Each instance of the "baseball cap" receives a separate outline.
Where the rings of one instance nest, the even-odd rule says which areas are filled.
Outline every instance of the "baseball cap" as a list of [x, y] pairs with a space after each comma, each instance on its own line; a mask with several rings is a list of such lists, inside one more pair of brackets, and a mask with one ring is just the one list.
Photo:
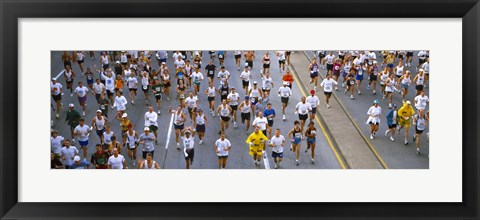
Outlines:
[[310, 94], [314, 95], [315, 94], [315, 90], [310, 90]]
[[166, 64], [166, 62], [162, 62], [161, 64]]
[[377, 61], [373, 61], [374, 64], [377, 64]]
[[283, 82], [283, 85], [288, 85], [288, 82]]
[[247, 99], [251, 98], [248, 96], [243, 97], [246, 99]]
[[56, 81], [56, 78], [52, 78], [52, 81]]
[[116, 61], [116, 64], [120, 64], [120, 61]]
[[123, 113], [122, 118], [129, 116], [127, 114], [127, 113]]
[[380, 102], [378, 100], [373, 100], [375, 101], [372, 103], [377, 104]]
[[395, 104], [393, 104], [393, 108], [396, 108], [398, 106]]
[[254, 81], [253, 84], [257, 84], [257, 81]]
[[408, 105], [411, 105], [411, 102], [410, 101], [406, 101], [407, 106]]
[[81, 160], [80, 155], [79, 157], [78, 155], [74, 157], [74, 161], [76, 162]]
[[69, 107], [74, 107], [74, 105], [75, 104], [71, 103], [70, 102]]
[[100, 110], [95, 111], [98, 113], [102, 113], [102, 111]]
[[145, 127], [144, 130], [145, 131], [150, 131], [149, 127]]

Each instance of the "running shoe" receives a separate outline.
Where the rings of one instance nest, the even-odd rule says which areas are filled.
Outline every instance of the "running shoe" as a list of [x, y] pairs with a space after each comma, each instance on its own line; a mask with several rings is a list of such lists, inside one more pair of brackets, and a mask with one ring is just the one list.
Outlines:
[[200, 140], [199, 143], [199, 145], [202, 145], [203, 144], [203, 140]]
[[373, 140], [373, 134], [371, 134], [370, 137], [371, 140]]
[[408, 140], [406, 138], [404, 144], [407, 145], [408, 145]]
[[179, 143], [176, 143], [177, 147], [176, 145], [177, 150], [180, 150], [180, 147]]
[[59, 114], [57, 112], [56, 117], [57, 118], [59, 118]]
[[299, 161], [297, 160], [295, 162], [297, 167], [298, 165], [299, 167]]
[[331, 105], [327, 104], [327, 108], [330, 108], [330, 106]]
[[286, 116], [284, 114], [283, 116], [283, 121], [287, 120], [286, 119]]
[[313, 165], [315, 162], [315, 161], [312, 157], [311, 161]]
[[161, 113], [161, 111], [159, 109], [157, 113], [159, 116]]
[[390, 130], [386, 130], [385, 132], [385, 136], [387, 136], [389, 131]]
[[416, 134], [413, 135], [413, 140], [411, 141], [415, 142], [416, 136]]
[[276, 169], [278, 169], [278, 166], [276, 162], [274, 165], [275, 170]]
[[393, 143], [395, 141], [393, 137], [394, 136], [390, 136], [390, 139]]
[[354, 97], [352, 94], [350, 97], [353, 101]]

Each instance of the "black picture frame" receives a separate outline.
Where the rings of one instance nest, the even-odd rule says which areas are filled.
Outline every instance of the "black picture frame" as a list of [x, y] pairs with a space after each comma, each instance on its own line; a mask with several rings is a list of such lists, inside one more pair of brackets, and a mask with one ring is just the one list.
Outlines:
[[[199, 1], [185, 0], [144, 0], [140, 2], [133, 0], [114, 1], [100, 0], [96, 1], [90, 0], [0, 0], [1, 28], [1, 55], [0, 64], [2, 72], [0, 76], [0, 122], [1, 126], [0, 141], [1, 172], [0, 215], [2, 219], [107, 219], [184, 219], [188, 218], [217, 219], [354, 219], [428, 219], [479, 219], [479, 191], [478, 110], [480, 93], [479, 68], [479, 25], [480, 6], [477, 0], [419, 0], [415, 1], [393, 0], [314, 0], [274, 0], [240, 1], [203, 0]], [[17, 150], [18, 138], [18, 100], [14, 93], [18, 88], [17, 79], [18, 65], [18, 18], [71, 18], [170, 17], [186, 17], [269, 17], [273, 18], [286, 17], [298, 17], [309, 18], [318, 17], [345, 18], [358, 17], [381, 18], [385, 17], [404, 18], [462, 18], [462, 22], [463, 125], [462, 129], [463, 165], [463, 203], [457, 203], [18, 203], [18, 196]], [[182, 8], [181, 14], [175, 9]]]

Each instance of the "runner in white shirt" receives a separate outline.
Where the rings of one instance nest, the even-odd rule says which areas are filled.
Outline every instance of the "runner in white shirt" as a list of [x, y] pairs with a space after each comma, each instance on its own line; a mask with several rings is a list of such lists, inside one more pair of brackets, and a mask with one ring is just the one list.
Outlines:
[[143, 71], [141, 79], [142, 92], [143, 90], [144, 94], [144, 95], [146, 99], [146, 104], [147, 106], [149, 102], [149, 98], [150, 82], [150, 78], [147, 71]]
[[245, 132], [248, 136], [249, 135], [248, 131], [250, 126], [250, 120], [252, 109], [252, 105], [250, 101], [250, 97], [249, 96], [245, 96], [245, 100], [241, 103], [240, 102], [239, 108], [241, 112], [241, 120], [242, 124], [245, 124], [246, 121], [246, 127]]
[[95, 83], [93, 85], [93, 92], [97, 101], [98, 101], [101, 95], [101, 94], [106, 92], [105, 87], [105, 85], [99, 81], [101, 80], [97, 78]]
[[227, 70], [226, 71], [224, 66], [221, 66], [221, 70], [218, 72], [217, 77], [220, 82], [220, 85], [222, 85], [230, 78], [230, 74]]
[[326, 98], [327, 108], [330, 108], [329, 101], [333, 90], [333, 86], [338, 84], [336, 81], [331, 78], [331, 74], [327, 74], [326, 79], [323, 80], [320, 85], [322, 87], [324, 87], [324, 93]]
[[197, 68], [196, 68], [194, 73], [192, 75], [193, 82], [194, 88], [194, 95], [196, 96], [198, 95], [201, 84], [204, 78], [204, 75], [200, 72], [198, 71], [201, 69]]
[[394, 79], [393, 80], [394, 75], [392, 74], [390, 74], [389, 79], [388, 77], [385, 83], [385, 93], [383, 97], [382, 98], [383, 101], [385, 98], [389, 98], [389, 108], [393, 107], [392, 106], [393, 98], [393, 92], [398, 89], [396, 89], [396, 83]]
[[305, 123], [305, 122], [308, 117], [309, 110], [310, 111], [312, 111], [311, 105], [308, 103], [306, 103], [306, 98], [304, 95], [301, 100], [302, 101], [298, 103], [295, 108], [296, 108], [295, 114], [299, 114], [299, 119], [301, 122], [301, 127], [303, 130]]
[[416, 68], [418, 69], [418, 68], [424, 64], [427, 58], [427, 51], [419, 51], [418, 55], [417, 53], [418, 59], [418, 64]]
[[158, 144], [157, 138], [158, 136], [157, 132], [158, 128], [158, 123], [157, 118], [158, 120], [158, 115], [154, 110], [152, 105], [150, 105], [148, 106], [148, 110], [144, 115], [145, 124], [144, 122], [145, 127], [149, 127], [151, 133], [152, 132], [153, 132], [155, 136], [155, 144]]
[[420, 154], [420, 137], [423, 132], [428, 124], [429, 119], [427, 115], [424, 112], [424, 110], [419, 110], [417, 115], [414, 116], [413, 123], [415, 126], [416, 133], [414, 134], [413, 138], [416, 144], [417, 149], [417, 154]]
[[218, 157], [218, 168], [221, 169], [225, 169], [226, 167], [227, 160], [229, 155], [229, 151], [231, 150], [231, 144], [229, 140], [225, 138], [225, 134], [223, 131], [220, 135], [220, 137], [215, 143], [215, 151]]
[[263, 97], [264, 99], [268, 97], [270, 94], [270, 89], [274, 87], [274, 83], [272, 78], [271, 78], [269, 73], [268, 72], [265, 74], [261, 74], [262, 80], [262, 84]]
[[85, 57], [86, 57], [84, 52], [82, 51], [77, 51], [76, 53], [76, 57], [77, 63], [78, 63], [82, 73], [82, 76], [85, 76], [83, 75], [84, 69], [84, 65]]
[[239, 72], [240, 70], [240, 64], [242, 53], [242, 51], [234, 51], [235, 63], [236, 61], [237, 68]]
[[276, 128], [274, 136], [271, 139], [269, 143], [269, 146], [272, 147], [272, 157], [274, 161], [275, 165], [275, 169], [278, 169], [280, 165], [280, 163], [283, 159], [283, 152], [284, 148], [285, 140], [284, 136], [280, 134], [280, 129]]
[[105, 131], [105, 126], [108, 125], [108, 120], [104, 115], [103, 117], [102, 112], [101, 110], [97, 110], [96, 112], [96, 116], [94, 117], [93, 117], [91, 126], [96, 132], [96, 133], [100, 139], [101, 144], [103, 145], [104, 143], [104, 138], [103, 134]]
[[117, 148], [114, 148], [113, 151], [113, 155], [109, 157], [107, 164], [108, 164], [108, 169], [128, 169], [128, 167], [126, 163], [126, 161], [123, 155], [119, 154], [119, 152]]
[[141, 169], [160, 169], [160, 168], [159, 164], [155, 161], [154, 162], [153, 157], [151, 153], [147, 153], [146, 160], [145, 160], [141, 163], [140, 163], [138, 168]]
[[374, 140], [373, 139], [376, 134], [376, 133], [378, 130], [380, 122], [380, 118], [382, 114], [382, 112], [381, 107], [377, 104], [379, 104], [378, 100], [374, 100], [374, 102], [373, 106], [370, 107], [367, 113], [368, 116], [369, 114], [369, 117], [366, 123], [366, 124], [370, 124], [371, 130], [370, 139]]
[[83, 151], [83, 158], [86, 158], [87, 154], [88, 146], [88, 141], [90, 134], [91, 128], [87, 125], [84, 124], [84, 120], [82, 117], [79, 121], [79, 125], [76, 126], [74, 130], [74, 135], [77, 136], [78, 136], [78, 141]]
[[429, 87], [427, 86], [427, 82], [429, 78], [429, 59], [427, 56], [425, 63], [422, 64], [422, 69], [424, 70], [425, 76], [425, 80], [424, 84], [425, 88]]
[[181, 52], [179, 51], [177, 51], [173, 53], [172, 57], [173, 57], [175, 61], [178, 60], [178, 56], [179, 57], [183, 58], [183, 56]]
[[209, 104], [210, 112], [214, 118], [215, 116], [215, 97], [218, 92], [217, 87], [216, 89], [213, 85], [213, 82], [211, 82], [210, 81], [209, 86], [205, 91], [204, 94], [207, 95]]
[[190, 91], [189, 97], [186, 98], [184, 102], [187, 107], [189, 115], [189, 117], [190, 117], [192, 124], [195, 119], [196, 114], [195, 114], [197, 107], [198, 103], [198, 99], [197, 96], [193, 96], [195, 95], [191, 92]]
[[374, 61], [376, 62], [376, 55], [374, 51], [369, 51], [367, 55], [367, 59], [368, 59], [367, 63], [369, 67], [373, 65]]
[[103, 149], [104, 151], [108, 151], [108, 149], [112, 141], [111, 140], [112, 136], [114, 136], [114, 132], [110, 130], [110, 125], [106, 124], [108, 125], [105, 125], [105, 131], [103, 132], [103, 136], [104, 142]]
[[267, 135], [268, 119], [265, 117], [263, 117], [263, 112], [259, 112], [258, 115], [259, 116], [255, 118], [252, 124], [254, 127], [257, 126], [259, 127], [262, 132], [265, 136]]
[[326, 64], [327, 68], [327, 74], [332, 74], [333, 70], [335, 56], [331, 50], [327, 56], [325, 56], [324, 60], [326, 61], [327, 65]]
[[133, 126], [131, 126], [125, 134], [126, 138], [126, 145], [128, 153], [128, 157], [129, 157], [131, 161], [133, 166], [135, 166], [136, 161], [137, 157], [137, 149], [138, 145], [139, 137], [138, 133], [133, 129]]
[[59, 157], [61, 152], [61, 149], [63, 145], [64, 141], [64, 137], [58, 135], [58, 131], [57, 130], [53, 130], [51, 133], [51, 149], [53, 153], [54, 153], [56, 157]]
[[424, 86], [426, 77], [423, 69], [419, 69], [419, 73], [415, 76], [413, 82], [415, 83], [416, 87], [416, 96], [417, 96], [424, 90]]
[[425, 95], [425, 91], [423, 91], [419, 94], [421, 95], [416, 96], [414, 99], [415, 106], [417, 110], [425, 110], [427, 105], [429, 102], [429, 97]]
[[74, 164], [73, 163], [74, 156], [78, 155], [79, 152], [76, 147], [70, 145], [70, 141], [69, 139], [65, 139], [64, 142], [64, 147], [61, 148], [60, 152], [60, 156], [66, 169], [69, 169], [70, 165]]
[[199, 143], [201, 146], [203, 142], [203, 138], [206, 131], [206, 127], [208, 126], [208, 121], [206, 115], [204, 114], [202, 109], [198, 109], [196, 113], [195, 118], [193, 125], [194, 128], [198, 135], [199, 139]]
[[219, 135], [220, 133], [225, 131], [225, 129], [228, 129], [229, 125], [230, 117], [232, 110], [232, 109], [228, 104], [227, 106], [227, 101], [225, 98], [223, 101], [222, 99], [222, 104], [218, 106], [217, 110], [216, 110], [220, 116], [221, 120], [221, 130], [219, 131]]
[[81, 107], [82, 105], [83, 115], [84, 117], [85, 115], [86, 108], [87, 104], [86, 103], [87, 99], [87, 95], [88, 91], [89, 91], [87, 87], [84, 87], [82, 82], [78, 82], [78, 87], [76, 87], [75, 92], [78, 98], [78, 100]]
[[132, 106], [134, 103], [134, 102], [137, 92], [138, 82], [137, 78], [136, 78], [134, 73], [130, 73], [130, 75], [127, 79], [127, 85], [129, 89], [129, 92], [131, 100]]
[[[317, 107], [319, 107], [320, 102], [318, 97], [315, 95], [315, 91], [313, 90], [310, 91], [311, 96], [309, 96], [306, 98], [306, 102], [311, 105], [310, 118], [310, 122], [312, 122], [315, 118]], [[303, 129], [303, 125], [302, 123], [302, 127]]]
[[278, 51], [277, 50], [276, 55], [278, 59], [279, 64], [279, 68], [281, 71], [285, 71], [285, 59], [286, 59], [285, 55], [285, 51]]
[[63, 94], [62, 85], [56, 81], [56, 78], [52, 78], [52, 81], [50, 86], [51, 90], [51, 93], [52, 97], [56, 103], [56, 118], [60, 118], [59, 113], [62, 105], [61, 100]]
[[184, 150], [183, 152], [185, 157], [186, 165], [186, 169], [190, 169], [191, 164], [193, 163], [194, 157], [194, 137], [196, 133], [191, 127], [185, 127], [181, 132], [181, 137], [183, 142]]
[[245, 95], [248, 95], [248, 89], [250, 85], [250, 79], [252, 79], [252, 76], [250, 71], [249, 70], [248, 66], [245, 66], [245, 70], [240, 74], [240, 78], [242, 79], [242, 86], [245, 91]]
[[[402, 95], [402, 99], [403, 103], [405, 101], [405, 97], [408, 93], [408, 90], [409, 86], [411, 83], [412, 82], [410, 72], [411, 71], [407, 70], [404, 75], [399, 78], [397, 83], [399, 87], [398, 86], [398, 90], [401, 90]], [[400, 85], [401, 87], [403, 89], [400, 89]]]
[[230, 108], [231, 106], [232, 111], [231, 115], [233, 116], [234, 126], [236, 129], [237, 125], [237, 111], [240, 100], [240, 96], [236, 91], [232, 86], [231, 91], [227, 97]]
[[283, 118], [284, 122], [286, 120], [285, 111], [286, 107], [288, 106], [289, 98], [292, 94], [292, 92], [290, 88], [289, 89], [288, 84], [289, 83], [285, 82], [283, 83], [283, 87], [280, 87], [278, 93], [281, 98], [282, 106], [282, 110]]
[[[110, 103], [113, 103], [114, 101], [113, 95], [115, 94], [115, 77], [112, 72], [111, 69], [108, 69], [105, 76], [104, 72], [101, 72], [101, 76], [102, 78], [105, 82], [105, 88], [107, 92], [108, 98], [110, 99]], [[115, 106], [112, 106], [112, 110], [114, 107]]]
[[112, 107], [116, 107], [117, 109], [117, 114], [115, 117], [116, 119], [121, 120], [121, 118], [120, 118], [126, 110], [126, 104], [128, 103], [126, 99], [122, 94], [121, 91], [117, 91], [117, 95], [115, 98], [115, 99], [114, 103]]

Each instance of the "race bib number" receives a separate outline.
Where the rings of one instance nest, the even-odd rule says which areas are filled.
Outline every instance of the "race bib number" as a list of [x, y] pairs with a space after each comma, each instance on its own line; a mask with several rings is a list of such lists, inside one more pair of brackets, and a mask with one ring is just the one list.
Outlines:
[[300, 138], [301, 137], [301, 133], [296, 133], [295, 136], [296, 138]]
[[214, 73], [214, 71], [213, 70], [209, 70], [208, 73], [209, 75], [213, 75]]
[[157, 87], [154, 89], [158, 92], [160, 92], [161, 91], [160, 87]]
[[331, 85], [326, 85], [325, 88], [327, 90], [331, 90], [332, 89]]
[[144, 85], [143, 88], [145, 90], [149, 87]]
[[106, 106], [102, 105], [99, 107], [103, 110], [106, 108], [104, 107]]
[[112, 84], [113, 82], [113, 80], [109, 79], [105, 81], [108, 83], [106, 84]]
[[180, 94], [180, 98], [182, 99], [186, 96], [184, 94]]
[[220, 59], [223, 59], [224, 57], [224, 55], [222, 54], [220, 54], [218, 55]]
[[90, 80], [94, 79], [93, 78], [91, 75], [87, 75], [87, 79]]
[[228, 93], [226, 91], [222, 91], [222, 95], [226, 95]]

